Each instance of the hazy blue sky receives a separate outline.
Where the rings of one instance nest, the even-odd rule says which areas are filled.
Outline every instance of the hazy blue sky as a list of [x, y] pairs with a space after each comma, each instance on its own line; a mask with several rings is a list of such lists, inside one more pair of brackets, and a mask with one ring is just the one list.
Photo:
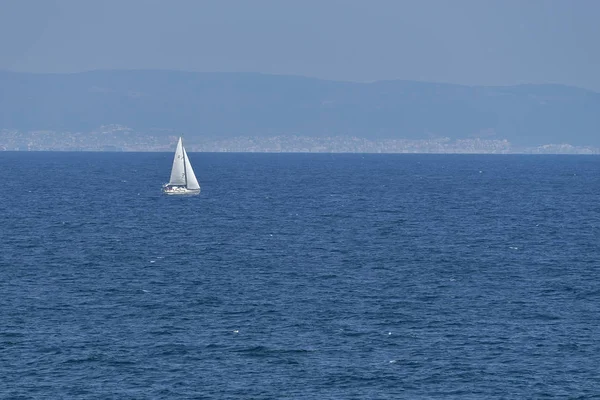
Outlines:
[[269, 73], [294, 74], [341, 80], [366, 81], [386, 79], [424, 80], [468, 84], [562, 83], [600, 90], [600, 0], [370, 0], [245, 0], [0, 0], [0, 69], [40, 72], [69, 72], [99, 69], [175, 69], [197, 71], [253, 71]]

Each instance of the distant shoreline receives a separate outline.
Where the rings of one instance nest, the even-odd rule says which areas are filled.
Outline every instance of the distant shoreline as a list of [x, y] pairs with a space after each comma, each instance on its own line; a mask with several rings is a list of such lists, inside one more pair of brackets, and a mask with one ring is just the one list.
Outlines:
[[188, 150], [247, 151], [434, 152], [507, 152], [549, 144], [600, 147], [600, 93], [575, 87], [553, 84], [527, 84], [512, 86], [469, 86], [428, 82], [398, 80], [357, 83], [323, 80], [305, 77], [251, 73], [189, 73], [174, 71], [116, 71], [87, 72], [75, 74], [31, 74], [0, 72], [0, 145], [10, 150], [26, 146], [39, 149], [92, 148], [103, 150], [103, 146], [115, 146], [125, 150], [169, 149], [176, 142], [170, 137], [183, 135]]
[[[600, 152], [592, 153], [570, 153], [548, 152], [544, 153], [524, 152], [495, 153], [473, 152], [448, 152], [444, 153], [428, 152], [347, 152], [338, 151], [326, 152], [279, 151], [281, 152], [269, 151], [203, 151], [189, 151], [188, 154], [247, 154], [270, 155], [310, 155], [396, 155], [400, 156], [421, 155], [430, 155], [434, 156], [445, 155], [470, 156], [471, 155], [510, 156], [544, 156], [548, 155], [571, 156], [599, 156]], [[151, 153], [162, 154], [172, 154], [172, 151], [138, 150], [109, 151], [97, 150], [72, 150], [66, 149], [64, 150], [0, 150], [0, 154], [5, 153], [87, 153], [102, 154], [106, 153], [123, 154], [147, 154]]]
[[[585, 154], [600, 154], [600, 148], [593, 146], [578, 146], [565, 143], [558, 143], [527, 146], [513, 143], [506, 139], [480, 138], [452, 139], [448, 137], [441, 137], [426, 139], [369, 139], [361, 137], [337, 135], [333, 136], [302, 136], [296, 135], [258, 136], [238, 136], [227, 138], [208, 138], [186, 135], [184, 139], [188, 152], [230, 153], [326, 153], [369, 154]], [[156, 135], [140, 132], [118, 125], [102, 126], [90, 133], [42, 131], [21, 132], [13, 130], [0, 130], [0, 151], [58, 151], [113, 152], [173, 152], [178, 136], [171, 133]]]

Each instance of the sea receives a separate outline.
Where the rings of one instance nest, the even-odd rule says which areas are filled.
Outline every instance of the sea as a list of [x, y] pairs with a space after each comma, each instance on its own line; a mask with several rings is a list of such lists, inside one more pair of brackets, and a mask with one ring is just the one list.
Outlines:
[[160, 188], [169, 178], [173, 153], [2, 152], [0, 164], [0, 399], [600, 399], [600, 156], [519, 155], [309, 154], [190, 153], [189, 157], [203, 190], [198, 197], [163, 196]]

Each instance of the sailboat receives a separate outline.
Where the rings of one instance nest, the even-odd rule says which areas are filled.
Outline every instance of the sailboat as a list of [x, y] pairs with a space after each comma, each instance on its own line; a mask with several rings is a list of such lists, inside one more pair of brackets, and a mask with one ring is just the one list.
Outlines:
[[200, 186], [194, 173], [186, 151], [182, 143], [182, 137], [180, 137], [178, 141], [174, 157], [169, 183], [163, 185], [163, 192], [168, 195], [195, 195], [200, 193]]

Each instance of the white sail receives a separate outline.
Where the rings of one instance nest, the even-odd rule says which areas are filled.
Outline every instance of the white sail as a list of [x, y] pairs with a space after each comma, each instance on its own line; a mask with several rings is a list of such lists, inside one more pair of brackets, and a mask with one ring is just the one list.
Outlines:
[[176, 149], [172, 169], [170, 177], [169, 185], [185, 185], [186, 181], [184, 159], [184, 151], [181, 138], [180, 136]]
[[185, 149], [182, 142], [181, 136], [177, 144], [169, 183], [164, 185], [163, 186], [163, 192], [168, 195], [196, 195], [200, 193], [200, 186], [198, 182]]
[[183, 152], [185, 163], [185, 171], [187, 179], [187, 188], [190, 189], [194, 190], [196, 189], [200, 189], [200, 187], [192, 167], [188, 157], [187, 153], [183, 147]]

